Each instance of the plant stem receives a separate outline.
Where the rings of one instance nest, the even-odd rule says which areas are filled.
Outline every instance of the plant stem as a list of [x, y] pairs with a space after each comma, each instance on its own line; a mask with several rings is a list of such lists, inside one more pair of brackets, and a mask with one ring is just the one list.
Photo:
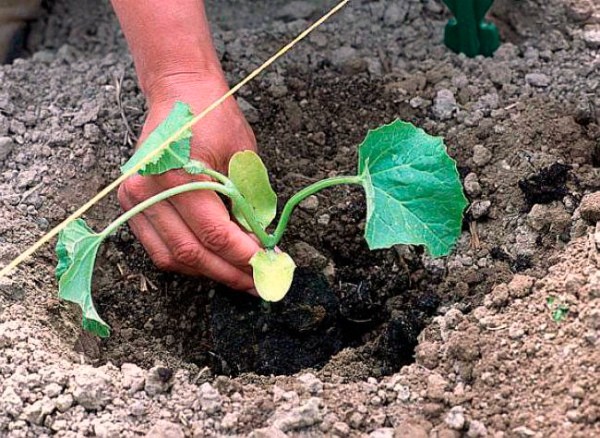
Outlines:
[[326, 188], [343, 184], [361, 184], [362, 176], [340, 176], [319, 181], [303, 189], [290, 198], [285, 205], [274, 233], [269, 236], [256, 219], [254, 211], [235, 186], [227, 177], [210, 169], [204, 173], [221, 182], [203, 181], [184, 184], [164, 191], [138, 204], [108, 225], [100, 234], [104, 239], [112, 234], [122, 225], [136, 215], [159, 202], [182, 193], [198, 190], [212, 190], [229, 197], [238, 206], [252, 231], [260, 241], [264, 248], [273, 249], [280, 241], [295, 207], [306, 198]]
[[231, 184], [231, 182], [229, 178], [219, 172], [209, 168], [205, 168], [203, 172], [203, 174], [204, 174], [211, 177], [216, 180], [225, 185]]
[[236, 186], [228, 177], [215, 170], [206, 167], [202, 173], [213, 178], [221, 183], [231, 191], [229, 195], [235, 205], [239, 208], [247, 223], [253, 232], [265, 247], [272, 237], [265, 231], [256, 218], [255, 212], [249, 203], [245, 199]]
[[285, 205], [274, 233], [269, 237], [268, 244], [264, 246], [270, 249], [274, 248], [280, 241], [295, 207], [306, 198], [326, 188], [343, 184], [361, 184], [363, 178], [360, 176], [341, 176], [325, 179], [312, 184], [303, 189], [290, 198]]
[[272, 238], [261, 226], [256, 218], [255, 212], [251, 206], [231, 181], [227, 185], [231, 190], [232, 194], [230, 196], [234, 204], [238, 207], [255, 236], [259, 239], [263, 247], [267, 248]]
[[194, 182], [181, 185], [164, 191], [138, 204], [108, 225], [100, 234], [105, 238], [112, 234], [121, 226], [137, 214], [159, 202], [182, 193], [198, 190], [212, 190], [227, 196], [236, 201], [242, 210], [250, 227], [262, 244], [266, 246], [271, 237], [263, 230], [255, 219], [251, 208], [235, 187], [230, 183], [226, 185], [214, 182]]
[[100, 233], [106, 237], [113, 233], [118, 228], [129, 220], [134, 216], [157, 203], [176, 195], [187, 192], [197, 190], [212, 190], [230, 197], [230, 190], [221, 184], [213, 182], [194, 182], [181, 185], [164, 191], [138, 204], [120, 216], [111, 223]]

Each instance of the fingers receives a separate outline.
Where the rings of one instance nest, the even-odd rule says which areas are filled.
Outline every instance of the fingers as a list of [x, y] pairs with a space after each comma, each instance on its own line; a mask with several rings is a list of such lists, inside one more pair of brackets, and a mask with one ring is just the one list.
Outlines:
[[[129, 227], [136, 237], [144, 247], [146, 251], [154, 263], [160, 270], [169, 271], [174, 270], [175, 262], [169, 249], [160, 236], [156, 231], [148, 219], [142, 213], [133, 217], [128, 223]], [[134, 207], [135, 203], [131, 198], [127, 190], [127, 185], [123, 184], [119, 189], [118, 195], [121, 206], [124, 210], [128, 210]]]
[[170, 201], [182, 217], [186, 218], [186, 223], [194, 232], [199, 241], [208, 249], [236, 266], [247, 266], [251, 257], [260, 249], [257, 243], [237, 225], [231, 221], [228, 211], [217, 195], [209, 192], [202, 193], [188, 193], [172, 198]]
[[[252, 276], [230, 263], [203, 245], [170, 202], [161, 202], [146, 210], [141, 214], [134, 217], [130, 222], [131, 229], [143, 245], [154, 262], [160, 269], [179, 272], [190, 275], [203, 275], [225, 284], [232, 288], [242, 290], [250, 290], [253, 286]], [[119, 190], [119, 200], [124, 209], [129, 209], [140, 202], [163, 190], [154, 179], [134, 176], [121, 186]], [[220, 203], [219, 197], [215, 200]]]
[[[144, 247], [155, 266], [161, 271], [174, 272], [191, 276], [207, 275], [198, 271], [198, 269], [184, 265], [178, 264], [175, 258], [161, 238], [159, 234], [155, 231], [151, 223], [142, 213], [129, 221], [129, 226], [136, 237]], [[253, 288], [247, 291], [252, 295], [258, 296], [254, 288]]]
[[[179, 213], [204, 247], [236, 266], [247, 268], [250, 258], [261, 248], [256, 241], [231, 220], [228, 210], [219, 197], [214, 192], [204, 191], [184, 193], [169, 199], [169, 201]], [[169, 186], [181, 184], [182, 176], [175, 173], [161, 178], [161, 185], [165, 184]]]
[[194, 272], [207, 276], [232, 288], [242, 290], [247, 290], [253, 287], [252, 277], [229, 263], [203, 246], [196, 236], [183, 220], [178, 212], [168, 203], [159, 203], [146, 210], [144, 214], [163, 241], [167, 243], [177, 269], [191, 268]]

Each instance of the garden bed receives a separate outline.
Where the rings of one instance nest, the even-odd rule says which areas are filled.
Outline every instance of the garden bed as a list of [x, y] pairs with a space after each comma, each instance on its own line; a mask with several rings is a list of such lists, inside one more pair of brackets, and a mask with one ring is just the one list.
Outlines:
[[[140, 436], [151, 428], [202, 435], [265, 433], [355, 436], [367, 433], [444, 436], [485, 436], [503, 432], [508, 436], [595, 436], [600, 416], [598, 385], [599, 270], [593, 225], [580, 218], [581, 197], [600, 188], [600, 131], [597, 111], [600, 63], [586, 33], [600, 21], [600, 13], [583, 0], [498, 2], [493, 16], [507, 41], [492, 59], [468, 59], [445, 50], [440, 38], [447, 15], [439, 2], [412, 0], [399, 9], [384, 1], [355, 3], [241, 93], [242, 106], [255, 131], [262, 155], [281, 200], [317, 179], [355, 171], [356, 146], [370, 129], [399, 117], [444, 138], [451, 156], [456, 159], [471, 204], [456, 251], [446, 259], [432, 260], [420, 248], [402, 247], [370, 253], [362, 237], [365, 204], [361, 190], [340, 186], [301, 204], [281, 245], [295, 257], [300, 269], [288, 299], [270, 306], [207, 281], [158, 272], [126, 228], [110, 240], [99, 256], [93, 290], [99, 311], [114, 330], [110, 338], [102, 341], [80, 331], [77, 310], [57, 300], [52, 248], [46, 248], [10, 280], [0, 280], [0, 413], [0, 432], [9, 436], [38, 436], [43, 433]], [[0, 262], [5, 263], [118, 175], [120, 165], [131, 155], [133, 142], [122, 117], [138, 132], [145, 110], [126, 48], [108, 4], [94, 1], [83, 14], [80, 2], [61, 0], [51, 15], [33, 28], [31, 57], [0, 68], [0, 136], [12, 139], [0, 175]], [[218, 49], [231, 82], [241, 77], [307, 24], [324, 6], [283, 10], [275, 0], [261, 11], [242, 13], [236, 1], [211, 3]], [[111, 196], [85, 216], [97, 230], [119, 214], [116, 199]], [[552, 312], [558, 303], [569, 308], [563, 321], [554, 322]]]

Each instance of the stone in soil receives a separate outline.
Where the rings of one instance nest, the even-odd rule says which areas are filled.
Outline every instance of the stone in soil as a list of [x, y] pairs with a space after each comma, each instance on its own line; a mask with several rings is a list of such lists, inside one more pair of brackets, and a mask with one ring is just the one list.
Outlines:
[[169, 421], [163, 420], [159, 420], [148, 432], [144, 438], [184, 438], [185, 434], [182, 427], [178, 424]]
[[489, 149], [482, 145], [475, 145], [473, 149], [473, 155], [472, 159], [475, 165], [482, 167], [489, 163], [493, 157], [493, 153]]
[[581, 217], [590, 223], [594, 224], [600, 220], [600, 191], [583, 196], [579, 207], [580, 211]]
[[458, 109], [458, 105], [453, 92], [447, 89], [443, 89], [438, 91], [434, 100], [433, 111], [434, 116], [441, 120], [447, 120], [452, 118]]
[[15, 144], [11, 137], [0, 137], [0, 161], [6, 159], [8, 155], [12, 152], [15, 147]]
[[541, 73], [530, 73], [526, 75], [526, 82], [532, 86], [544, 88], [549, 86], [551, 82], [551, 78], [546, 75]]
[[582, 37], [585, 42], [590, 48], [595, 49], [600, 48], [600, 24], [596, 24], [592, 25], [585, 26]]
[[306, 19], [315, 13], [317, 9], [315, 5], [309, 1], [305, 1], [297, 0], [288, 3], [277, 12], [276, 11], [275, 17], [282, 20], [287, 21], [291, 21], [301, 19]]
[[113, 398], [113, 387], [110, 377], [100, 369], [87, 366], [79, 368], [69, 382], [69, 388], [73, 395], [74, 401], [85, 408], [91, 410], [99, 410], [106, 406]]
[[[171, 369], [164, 367], [158, 366], [150, 369], [144, 383], [144, 389], [149, 396], [155, 396], [167, 392], [173, 384], [172, 378], [174, 373]], [[134, 385], [137, 383], [133, 381], [130, 384]], [[136, 384], [141, 386], [141, 381]], [[127, 371], [129, 372], [132, 370], [128, 368]], [[127, 378], [131, 378], [130, 374]]]
[[480, 219], [485, 217], [488, 215], [491, 205], [491, 201], [487, 200], [475, 200], [469, 208], [469, 212], [470, 212], [473, 219]]

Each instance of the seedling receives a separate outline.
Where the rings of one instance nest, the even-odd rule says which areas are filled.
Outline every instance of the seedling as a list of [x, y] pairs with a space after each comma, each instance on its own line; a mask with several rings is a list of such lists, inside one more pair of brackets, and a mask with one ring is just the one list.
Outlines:
[[[91, 292], [92, 271], [100, 244], [136, 214], [169, 197], [194, 190], [212, 190], [230, 198], [232, 202], [232, 213], [238, 223], [256, 236], [263, 248], [250, 259], [256, 289], [263, 300], [274, 302], [283, 299], [292, 284], [295, 264], [288, 254], [275, 249], [281, 239], [296, 206], [304, 199], [326, 188], [342, 184], [354, 184], [364, 187], [367, 206], [365, 237], [370, 249], [380, 249], [399, 244], [424, 245], [433, 257], [449, 254], [460, 233], [463, 212], [467, 204], [454, 161], [448, 156], [442, 138], [428, 135], [422, 129], [398, 120], [369, 132], [359, 148], [358, 174], [348, 176], [338, 176], [321, 180], [301, 190], [289, 199], [283, 208], [277, 225], [268, 232], [277, 210], [277, 197], [271, 187], [266, 168], [258, 155], [250, 151], [238, 152], [231, 158], [227, 177], [190, 157], [190, 129], [176, 135], [194, 117], [186, 104], [178, 102], [170, 114], [148, 138], [121, 170], [125, 173], [145, 162], [138, 172], [145, 176], [157, 175], [171, 170], [180, 169], [191, 174], [209, 176], [213, 180], [183, 184], [160, 193], [137, 205], [110, 224], [101, 233], [95, 233], [79, 218], [61, 232], [55, 249], [59, 258], [56, 274], [59, 284], [59, 297], [79, 305], [83, 313], [83, 327], [101, 337], [108, 337], [111, 329], [99, 316], [93, 304]], [[167, 148], [159, 153], [155, 152], [172, 138]]]
[[478, 55], [492, 56], [500, 44], [500, 39], [499, 32], [496, 26], [492, 23], [485, 21], [486, 14], [492, 5], [494, 0], [443, 0], [455, 17], [450, 20], [446, 26], [445, 31], [445, 37], [444, 41], [447, 47], [458, 53], [463, 53], [470, 57], [474, 57]]
[[551, 312], [551, 316], [552, 320], [556, 322], [560, 322], [564, 320], [567, 316], [569, 309], [568, 305], [559, 301], [557, 303], [557, 298], [553, 296], [548, 296], [546, 299], [546, 304], [548, 308]]

